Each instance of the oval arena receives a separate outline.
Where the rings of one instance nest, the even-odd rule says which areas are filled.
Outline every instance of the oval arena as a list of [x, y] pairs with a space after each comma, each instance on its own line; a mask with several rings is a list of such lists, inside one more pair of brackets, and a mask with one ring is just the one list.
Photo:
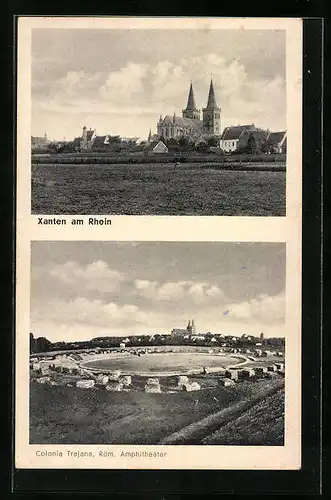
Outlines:
[[222, 354], [211, 352], [199, 352], [198, 350], [190, 352], [170, 349], [169, 351], [157, 352], [141, 350], [125, 352], [119, 355], [113, 354], [99, 355], [90, 360], [83, 361], [80, 366], [95, 372], [102, 372], [107, 373], [116, 370], [120, 370], [123, 375], [157, 376], [161, 377], [178, 375], [197, 374], [202, 373], [209, 369], [215, 372], [223, 370], [231, 365], [235, 365], [243, 363], [245, 358], [238, 359], [228, 354]]
[[284, 364], [281, 359], [276, 360], [273, 353], [263, 359], [253, 356], [249, 353], [236, 352], [238, 349], [228, 349], [201, 347], [176, 346], [166, 347], [162, 346], [151, 348], [127, 348], [117, 349], [87, 350], [79, 352], [65, 352], [47, 355], [40, 358], [32, 357], [30, 366], [33, 380], [41, 384], [74, 387], [81, 389], [100, 389], [113, 392], [143, 391], [149, 393], [172, 393], [180, 391], [188, 392], [214, 388], [221, 385], [229, 388], [244, 380], [254, 381], [262, 378], [279, 377], [284, 376]]

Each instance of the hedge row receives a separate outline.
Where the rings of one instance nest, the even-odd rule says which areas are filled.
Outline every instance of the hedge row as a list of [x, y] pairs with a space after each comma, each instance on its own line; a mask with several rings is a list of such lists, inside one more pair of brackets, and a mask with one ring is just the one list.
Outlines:
[[286, 163], [286, 155], [234, 155], [230, 156], [212, 155], [193, 155], [177, 156], [166, 154], [154, 154], [152, 155], [135, 157], [127, 155], [106, 156], [92, 155], [60, 155], [38, 156], [32, 155], [32, 162], [36, 164], [41, 163], [46, 164], [136, 164], [165, 163], [173, 163], [178, 161], [182, 163], [210, 163], [225, 164], [258, 163]]

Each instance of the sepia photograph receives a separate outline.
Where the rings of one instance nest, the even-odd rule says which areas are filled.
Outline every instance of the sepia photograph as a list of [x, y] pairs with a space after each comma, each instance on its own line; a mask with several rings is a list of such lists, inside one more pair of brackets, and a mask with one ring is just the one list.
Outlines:
[[78, 444], [284, 446], [285, 364], [285, 243], [164, 242], [34, 241], [31, 245], [30, 379], [29, 443], [41, 445]]
[[151, 19], [149, 29], [137, 27], [131, 28], [132, 20], [128, 19], [126, 24], [98, 30], [98, 20], [87, 28], [39, 27], [31, 30], [31, 214], [190, 215], [221, 216], [286, 216], [287, 110], [286, 29], [248, 27], [228, 29], [202, 23], [187, 29], [170, 29], [173, 19], [164, 19], [161, 26]]
[[22, 469], [268, 470], [299, 469], [301, 465], [301, 230], [302, 193], [301, 152], [302, 23], [300, 19], [80, 17], [20, 17], [17, 47], [17, 175], [15, 464]]

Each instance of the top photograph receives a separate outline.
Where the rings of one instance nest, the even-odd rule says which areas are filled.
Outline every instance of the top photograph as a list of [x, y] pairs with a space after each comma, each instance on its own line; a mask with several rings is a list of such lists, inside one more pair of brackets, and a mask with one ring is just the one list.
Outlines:
[[31, 214], [78, 214], [208, 216], [286, 216], [287, 124], [286, 29], [209, 29], [207, 22], [189, 29], [144, 28], [114, 27], [99, 29], [97, 23], [75, 27], [33, 28], [31, 32], [31, 197]]

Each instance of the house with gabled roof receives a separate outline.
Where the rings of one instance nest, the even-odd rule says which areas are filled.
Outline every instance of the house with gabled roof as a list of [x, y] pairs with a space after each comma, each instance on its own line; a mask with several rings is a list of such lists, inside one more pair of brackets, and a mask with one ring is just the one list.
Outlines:
[[147, 143], [136, 145], [131, 148], [130, 153], [139, 154], [161, 153], [166, 153], [168, 152], [168, 148], [165, 143], [161, 140], [158, 139], [153, 141], [149, 143]]
[[147, 143], [145, 147], [145, 152], [148, 153], [166, 153], [168, 152], [168, 148], [165, 143], [161, 140], [156, 140], [149, 143]]
[[80, 148], [83, 150], [86, 150], [91, 149], [91, 148], [96, 137], [96, 130], [89, 129], [89, 131], [86, 126], [84, 126], [82, 135]]
[[32, 149], [41, 148], [47, 146], [50, 142], [48, 138], [46, 132], [45, 135], [42, 137], [31, 136], [31, 147]]
[[142, 143], [144, 144], [138, 144], [132, 147], [129, 152], [133, 154], [143, 154], [145, 149], [146, 143]]
[[223, 151], [228, 152], [232, 152], [237, 150], [239, 141], [241, 137], [251, 131], [256, 130], [255, 125], [251, 124], [252, 125], [239, 125], [226, 127], [223, 131], [220, 141], [220, 147]]
[[286, 131], [282, 131], [278, 132], [270, 132], [266, 139], [267, 148], [268, 152], [273, 153], [286, 153], [287, 147], [287, 135]]
[[249, 150], [250, 153], [266, 151], [266, 139], [270, 132], [266, 130], [261, 129], [247, 130], [242, 133], [239, 139], [237, 146], [237, 150], [241, 152]]
[[103, 135], [105, 136], [96, 136], [93, 141], [93, 147], [94, 149], [99, 148], [105, 147], [105, 146], [109, 145], [109, 136], [107, 135]]

